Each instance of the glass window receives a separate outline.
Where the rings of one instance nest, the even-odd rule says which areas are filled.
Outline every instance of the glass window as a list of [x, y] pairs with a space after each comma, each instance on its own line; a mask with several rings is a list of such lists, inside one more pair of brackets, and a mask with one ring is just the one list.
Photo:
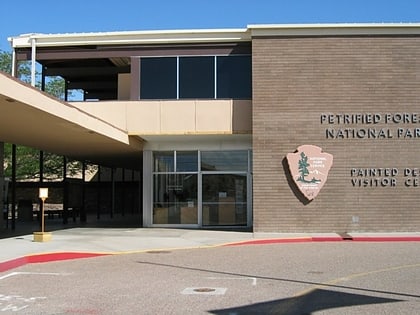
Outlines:
[[179, 60], [179, 98], [183, 99], [188, 98], [214, 98], [214, 57], [181, 57]]
[[197, 174], [155, 174], [154, 179], [153, 217], [153, 224], [197, 224], [198, 220], [197, 193], [198, 189], [197, 184]]
[[198, 170], [198, 155], [197, 151], [177, 151], [176, 154], [176, 171], [179, 172], [197, 172]]
[[154, 171], [157, 172], [173, 172], [174, 170], [174, 155], [173, 151], [167, 151], [163, 152], [154, 152]]
[[247, 221], [247, 179], [246, 174], [239, 174], [235, 175], [231, 174], [205, 174], [202, 178], [202, 222], [203, 226], [210, 225], [246, 225]]
[[251, 99], [252, 93], [251, 59], [251, 56], [219, 56], [217, 59], [217, 98]]
[[204, 171], [248, 171], [248, 151], [203, 151], [201, 154], [201, 170]]
[[140, 99], [177, 99], [177, 57], [166, 57], [164, 58], [141, 58], [140, 75]]

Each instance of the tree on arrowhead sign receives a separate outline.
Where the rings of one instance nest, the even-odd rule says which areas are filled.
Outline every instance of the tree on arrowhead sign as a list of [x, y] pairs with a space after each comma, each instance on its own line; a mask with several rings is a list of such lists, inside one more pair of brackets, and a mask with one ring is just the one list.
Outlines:
[[297, 148], [297, 152], [287, 154], [287, 160], [292, 177], [300, 192], [309, 200], [313, 200], [322, 188], [327, 180], [328, 174], [333, 162], [333, 157], [331, 154], [323, 152], [321, 148], [313, 145], [302, 145]]

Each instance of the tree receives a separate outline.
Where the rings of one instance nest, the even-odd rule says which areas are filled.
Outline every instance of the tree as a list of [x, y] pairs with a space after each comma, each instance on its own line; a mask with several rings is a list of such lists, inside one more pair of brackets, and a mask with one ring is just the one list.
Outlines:
[[[45, 92], [59, 99], [64, 100], [65, 90], [65, 83], [64, 79], [58, 76], [52, 77], [46, 77]], [[31, 77], [31, 66], [29, 61], [22, 61], [18, 63], [18, 78], [26, 83], [30, 83]], [[13, 73], [12, 72], [12, 53], [0, 50], [0, 70], [9, 74]], [[37, 88], [41, 89], [41, 84], [39, 80], [38, 80], [35, 85]], [[35, 77], [39, 77], [39, 73], [37, 72]]]
[[5, 52], [2, 50], [0, 50], [0, 70], [7, 73], [11, 74], [12, 70], [12, 55], [9, 53]]
[[[18, 145], [16, 148], [16, 174], [17, 180], [28, 180], [39, 179], [40, 174], [39, 167], [39, 151], [32, 148]], [[46, 153], [44, 156], [44, 173], [45, 177], [53, 180], [61, 179], [63, 175], [63, 158], [57, 154]], [[46, 80], [45, 88], [45, 92], [60, 99], [64, 99], [65, 83], [61, 77], [51, 77]], [[12, 144], [5, 143], [4, 148], [4, 172], [6, 177], [11, 177], [12, 167]], [[9, 74], [12, 72], [12, 53], [0, 50], [0, 70]], [[18, 63], [18, 77], [23, 81], [29, 83], [31, 78], [31, 68], [29, 60]], [[74, 161], [67, 164], [68, 174], [73, 175], [79, 173], [81, 169], [80, 162]], [[38, 80], [36, 87], [40, 88], [41, 84]]]
[[[5, 52], [7, 51], [0, 50], [0, 70], [9, 74], [12, 74], [12, 54], [9, 52]], [[25, 82], [30, 82], [31, 69], [30, 64], [28, 61], [18, 62], [18, 69], [19, 79], [20, 79]]]

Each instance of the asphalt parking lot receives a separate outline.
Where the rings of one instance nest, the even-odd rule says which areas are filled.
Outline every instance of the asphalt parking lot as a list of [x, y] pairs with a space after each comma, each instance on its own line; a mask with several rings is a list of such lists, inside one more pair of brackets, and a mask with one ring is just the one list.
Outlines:
[[420, 247], [418, 242], [317, 242], [303, 243], [227, 246], [191, 249], [149, 251], [138, 253], [103, 256], [99, 257], [24, 265], [0, 274], [0, 314], [210, 314], [420, 314]]

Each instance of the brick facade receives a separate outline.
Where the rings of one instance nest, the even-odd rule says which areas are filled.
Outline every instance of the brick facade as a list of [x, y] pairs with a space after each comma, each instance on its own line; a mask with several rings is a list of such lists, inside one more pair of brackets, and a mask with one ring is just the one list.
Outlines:
[[[254, 231], [273, 232], [285, 232], [418, 231], [420, 224], [420, 177], [415, 169], [420, 167], [420, 128], [420, 91], [420, 36], [370, 36], [308, 37], [257, 37], [252, 39], [253, 74], [253, 193]], [[287, 153], [295, 151], [297, 147], [304, 144], [316, 145], [334, 156], [334, 162], [327, 181], [317, 197], [309, 203], [297, 192], [288, 172], [288, 167], [285, 158]], [[370, 114], [377, 115], [378, 122], [361, 122], [345, 124], [337, 121], [339, 114], [361, 114], [364, 120]], [[399, 174], [375, 176], [352, 176], [352, 169], [373, 170], [390, 168]], [[340, 134], [335, 138], [327, 138], [327, 129], [335, 133], [344, 132], [349, 127], [356, 136]], [[379, 180], [379, 186], [358, 187], [358, 179], [370, 182]], [[370, 128], [375, 132], [384, 131], [375, 138], [367, 138], [363, 133]], [[321, 115], [332, 115], [332, 123], [321, 123]], [[383, 177], [387, 183], [394, 179], [395, 185], [382, 186]], [[405, 114], [408, 122], [399, 122], [400, 114]], [[418, 178], [418, 187], [412, 186]]]

